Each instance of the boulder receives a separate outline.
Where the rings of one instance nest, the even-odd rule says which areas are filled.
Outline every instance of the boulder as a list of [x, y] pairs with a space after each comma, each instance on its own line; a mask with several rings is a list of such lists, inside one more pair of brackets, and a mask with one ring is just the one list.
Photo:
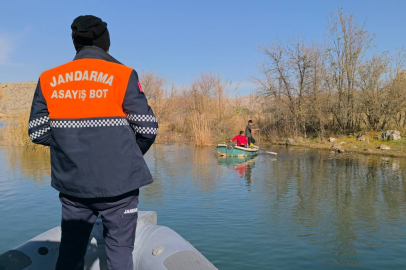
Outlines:
[[342, 141], [338, 144], [343, 145], [347, 143], [343, 141]]
[[381, 134], [382, 139], [385, 140], [397, 140], [401, 139], [401, 135], [400, 131], [396, 130], [388, 130], [386, 131]]
[[295, 144], [296, 143], [294, 139], [292, 138], [288, 138], [286, 142], [287, 145], [291, 144]]
[[337, 152], [340, 153], [344, 153], [344, 150], [342, 149], [338, 149]]
[[340, 144], [334, 144], [331, 148], [332, 152], [333, 151], [339, 152], [342, 148]]
[[371, 151], [370, 149], [364, 149], [364, 151], [368, 152], [372, 152]]
[[295, 142], [302, 143], [306, 140], [302, 137], [297, 137], [296, 140], [297, 141]]
[[381, 144], [378, 148], [382, 150], [390, 150], [390, 147], [384, 144]]
[[357, 146], [353, 145], [348, 148], [350, 149], [357, 149]]
[[335, 142], [337, 140], [335, 138], [331, 137], [330, 137], [328, 141], [331, 142]]
[[357, 139], [357, 141], [365, 141], [367, 137], [364, 135], [360, 135]]

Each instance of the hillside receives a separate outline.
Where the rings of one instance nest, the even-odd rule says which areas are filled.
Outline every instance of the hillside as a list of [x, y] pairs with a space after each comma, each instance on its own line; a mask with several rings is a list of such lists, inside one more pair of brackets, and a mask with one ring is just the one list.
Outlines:
[[37, 82], [20, 82], [16, 83], [0, 83], [0, 116], [3, 116], [12, 114], [16, 114], [28, 111], [30, 108], [33, 96]]

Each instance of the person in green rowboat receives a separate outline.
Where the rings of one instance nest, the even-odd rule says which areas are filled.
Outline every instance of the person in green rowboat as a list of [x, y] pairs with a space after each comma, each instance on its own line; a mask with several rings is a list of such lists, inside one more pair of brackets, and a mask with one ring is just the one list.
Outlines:
[[237, 142], [237, 146], [246, 147], [248, 143], [247, 140], [247, 138], [245, 136], [244, 131], [240, 131], [239, 135], [235, 136], [234, 138], [229, 141], [232, 142], [236, 140]]
[[246, 127], [245, 132], [248, 142], [247, 147], [251, 146], [255, 143], [255, 139], [253, 138], [252, 133], [256, 131], [259, 131], [259, 129], [252, 129], [253, 122], [254, 121], [250, 120], [249, 119], [248, 124]]

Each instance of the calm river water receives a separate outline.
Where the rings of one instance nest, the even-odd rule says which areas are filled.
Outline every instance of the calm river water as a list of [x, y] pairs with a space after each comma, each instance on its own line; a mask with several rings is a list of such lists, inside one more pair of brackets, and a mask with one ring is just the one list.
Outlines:
[[[190, 242], [219, 269], [247, 270], [254, 269], [351, 269], [406, 269], [406, 160], [350, 154], [336, 155], [329, 152], [280, 147], [269, 148], [280, 153], [278, 157], [262, 154], [250, 160], [234, 158], [218, 159], [213, 148], [198, 149], [180, 145], [156, 145], [146, 154], [146, 159], [155, 179], [154, 183], [141, 190], [139, 209], [157, 211], [159, 224], [169, 226]], [[60, 218], [60, 207], [57, 191], [50, 187], [50, 168], [47, 154], [0, 147], [0, 254], [59, 224]]]

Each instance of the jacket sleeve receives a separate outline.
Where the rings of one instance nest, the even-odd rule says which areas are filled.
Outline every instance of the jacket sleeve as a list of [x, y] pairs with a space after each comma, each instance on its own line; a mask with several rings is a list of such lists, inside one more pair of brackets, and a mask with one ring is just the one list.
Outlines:
[[28, 131], [30, 140], [34, 143], [49, 146], [51, 141], [51, 131], [49, 123], [49, 113], [47, 107], [46, 101], [42, 93], [40, 81], [39, 80], [34, 94], [32, 103], [31, 110], [28, 127]]
[[237, 136], [236, 136], [232, 139], [231, 140], [233, 143], [237, 138]]
[[142, 88], [138, 79], [138, 75], [134, 69], [130, 76], [126, 92], [123, 103], [123, 110], [127, 117], [127, 119], [134, 131], [136, 135], [136, 141], [142, 153], [145, 154], [151, 146], [155, 140], [158, 130], [158, 124], [152, 110], [148, 104], [145, 95], [142, 90]]

